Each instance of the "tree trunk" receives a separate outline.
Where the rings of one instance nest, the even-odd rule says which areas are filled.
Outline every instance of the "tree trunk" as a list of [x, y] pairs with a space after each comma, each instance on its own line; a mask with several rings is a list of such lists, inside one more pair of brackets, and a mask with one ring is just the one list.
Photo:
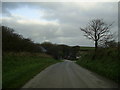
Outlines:
[[95, 50], [94, 54], [92, 58], [94, 61], [96, 58], [97, 54], [98, 42], [99, 41], [95, 40]]
[[95, 40], [95, 53], [96, 53], [98, 46], [98, 42], [99, 41]]

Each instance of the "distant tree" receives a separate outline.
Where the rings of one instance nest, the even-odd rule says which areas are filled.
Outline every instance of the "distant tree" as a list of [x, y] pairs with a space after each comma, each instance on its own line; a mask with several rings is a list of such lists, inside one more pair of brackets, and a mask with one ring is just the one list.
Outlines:
[[58, 45], [60, 49], [62, 54], [62, 58], [67, 59], [68, 59], [69, 56], [70, 58], [71, 53], [71, 49], [73, 49], [69, 46], [65, 45]]
[[110, 30], [110, 26], [111, 28], [112, 24], [107, 24], [101, 19], [93, 19], [93, 20], [89, 22], [88, 26], [84, 28], [80, 28], [82, 32], [83, 31], [85, 33], [84, 37], [85, 36], [89, 39], [93, 40], [95, 43], [95, 49], [96, 51], [98, 47], [98, 43], [101, 41], [105, 40], [106, 38], [110, 38], [111, 37]]
[[116, 40], [112, 40], [112, 41], [105, 42], [105, 47], [118, 47], [118, 43], [116, 42], [114, 41]]
[[103, 48], [110, 47], [117, 47], [118, 45], [118, 43], [114, 40], [117, 38], [115, 34], [116, 33], [112, 34], [111, 34], [99, 41], [99, 47], [105, 47]]
[[59, 59], [59, 49], [57, 45], [55, 44], [50, 43], [52, 42], [45, 42], [40, 45], [43, 47], [48, 51], [46, 53], [52, 56], [56, 59]]
[[81, 47], [77, 46], [72, 47], [67, 45], [62, 45], [64, 44], [61, 45], [53, 44], [49, 42], [45, 42], [40, 45], [45, 48], [47, 50], [47, 54], [49, 54], [55, 58], [56, 59], [68, 59], [73, 60], [71, 59], [76, 59], [77, 54], [80, 48]]
[[70, 58], [73, 60], [77, 59], [78, 54], [80, 50], [80, 47], [78, 46], [73, 46], [71, 49], [71, 54]]

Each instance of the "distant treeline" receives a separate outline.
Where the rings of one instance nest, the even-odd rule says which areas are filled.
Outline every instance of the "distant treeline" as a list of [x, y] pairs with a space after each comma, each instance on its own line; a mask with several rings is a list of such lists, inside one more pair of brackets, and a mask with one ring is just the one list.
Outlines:
[[55, 57], [53, 58], [60, 59], [64, 59], [62, 58], [67, 59], [71, 59], [72, 60], [77, 59], [77, 56], [79, 56], [80, 47], [79, 46], [75, 46], [71, 47], [73, 46], [61, 45], [53, 44], [49, 42], [45, 42], [40, 45], [43, 46], [47, 51], [47, 53], [53, 56]]
[[77, 56], [79, 56], [79, 52], [80, 48], [79, 46], [73, 46], [73, 47], [65, 45], [61, 45], [53, 44], [49, 42], [45, 42], [41, 44], [37, 43], [35, 43], [31, 40], [29, 38], [25, 38], [21, 35], [18, 34], [14, 32], [14, 29], [4, 26], [2, 26], [2, 49], [3, 53], [6, 52], [24, 52], [39, 53], [46, 53], [52, 56], [56, 59], [76, 59]]

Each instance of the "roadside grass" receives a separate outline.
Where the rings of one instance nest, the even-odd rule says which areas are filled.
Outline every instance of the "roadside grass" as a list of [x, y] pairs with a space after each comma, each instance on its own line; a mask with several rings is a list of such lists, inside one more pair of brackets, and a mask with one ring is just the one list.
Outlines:
[[93, 58], [95, 54], [94, 51], [93, 51], [86, 53], [85, 53], [82, 55], [81, 56], [80, 61], [79, 59], [76, 63], [82, 66], [83, 67], [84, 67], [93, 71], [112, 80], [114, 80], [114, 81], [119, 83], [120, 81], [119, 75], [120, 69], [120, 64], [119, 66], [120, 61], [118, 59], [118, 52], [117, 48], [109, 48], [107, 49], [99, 49], [94, 59]]
[[21, 87], [29, 80], [41, 71], [52, 64], [54, 64], [60, 61], [58, 60], [56, 60], [49, 56], [45, 54], [38, 54], [22, 53], [7, 53], [3, 55], [3, 63], [2, 61], [3, 65], [2, 63], [3, 67], [3, 71], [2, 75], [3, 79], [2, 82], [3, 80], [2, 84], [3, 82], [2, 87], [5, 88], [19, 88]]

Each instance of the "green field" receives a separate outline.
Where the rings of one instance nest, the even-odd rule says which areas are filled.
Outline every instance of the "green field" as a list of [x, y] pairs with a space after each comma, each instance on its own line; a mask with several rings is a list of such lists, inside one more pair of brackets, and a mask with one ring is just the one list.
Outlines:
[[4, 54], [3, 57], [3, 82], [2, 81], [3, 85], [3, 88], [20, 88], [22, 86], [29, 80], [34, 76], [47, 67], [52, 64], [54, 64], [58, 62], [58, 61], [47, 55], [43, 54], [34, 54], [26, 53], [28, 54], [22, 53], [13, 54], [15, 53], [10, 53], [8, 54]]
[[95, 72], [108, 78], [117, 82], [119, 82], [119, 74], [120, 68], [119, 70], [120, 66], [119, 65], [120, 61], [118, 59], [118, 52], [117, 48], [109, 48], [107, 49], [99, 49], [96, 54], [96, 55], [95, 57], [95, 52], [93, 51], [87, 52], [81, 55], [80, 61], [79, 59], [77, 62], [77, 64], [81, 65], [81, 66], [91, 70]]
[[82, 51], [87, 51], [94, 50], [96, 48], [94, 47], [87, 47], [81, 46], [80, 49]]
[[81, 49], [94, 49], [96, 47], [90, 47], [80, 46]]

